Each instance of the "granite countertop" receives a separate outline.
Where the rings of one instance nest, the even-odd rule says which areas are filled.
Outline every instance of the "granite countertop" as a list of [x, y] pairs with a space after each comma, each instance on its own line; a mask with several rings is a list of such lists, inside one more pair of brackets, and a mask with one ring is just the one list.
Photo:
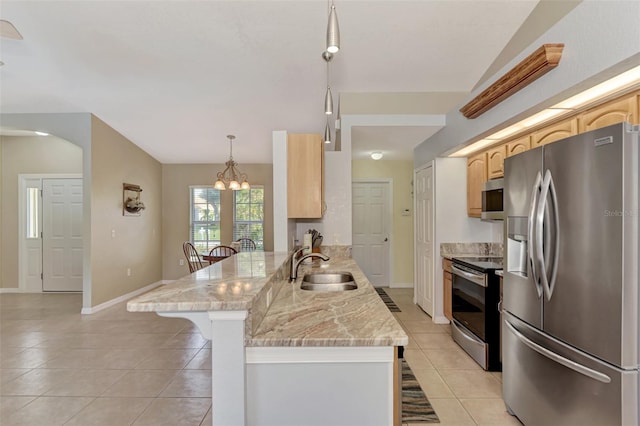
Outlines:
[[[408, 344], [408, 337], [355, 262], [349, 258], [333, 258], [328, 262], [315, 261], [308, 265], [301, 265], [298, 272], [298, 280], [294, 283], [288, 283], [288, 253], [250, 252], [241, 252], [224, 260], [134, 298], [127, 303], [127, 310], [134, 312], [183, 312], [245, 310], [249, 312], [245, 326], [246, 346], [396, 346]], [[351, 272], [358, 286], [356, 290], [337, 292], [323, 292], [300, 290], [301, 277], [310, 270]], [[267, 305], [268, 293], [274, 297], [272, 303]]]
[[440, 243], [440, 256], [450, 260], [455, 257], [461, 258], [468, 257], [503, 257], [503, 243]]
[[288, 253], [255, 252], [242, 252], [179, 279], [170, 284], [161, 286], [130, 300], [127, 304], [127, 310], [134, 312], [203, 311], [236, 310], [247, 310], [251, 308], [256, 298], [265, 288], [273, 276], [288, 257]]
[[[296, 282], [284, 284], [253, 337], [247, 340], [247, 346], [399, 346], [408, 344], [408, 337], [353, 259], [333, 259], [328, 262], [314, 262], [313, 266], [301, 265]], [[330, 272], [348, 271], [352, 273], [359, 288], [354, 290], [335, 292], [325, 292], [300, 290], [301, 278], [306, 272]]]

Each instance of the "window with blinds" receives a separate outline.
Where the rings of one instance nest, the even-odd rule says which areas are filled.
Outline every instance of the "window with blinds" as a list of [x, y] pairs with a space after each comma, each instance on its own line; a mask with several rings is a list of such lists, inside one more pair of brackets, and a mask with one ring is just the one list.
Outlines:
[[220, 191], [209, 187], [190, 187], [190, 238], [197, 251], [202, 254], [208, 254], [211, 249], [216, 246], [221, 244], [220, 239]]

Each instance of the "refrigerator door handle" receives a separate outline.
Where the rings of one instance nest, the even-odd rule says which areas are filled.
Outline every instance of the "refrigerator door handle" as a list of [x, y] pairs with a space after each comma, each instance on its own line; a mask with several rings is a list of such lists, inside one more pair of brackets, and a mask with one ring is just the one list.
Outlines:
[[557, 194], [554, 183], [553, 177], [550, 171], [546, 171], [549, 177], [549, 192], [551, 196], [553, 220], [554, 221], [552, 230], [553, 234], [552, 240], [554, 245], [553, 250], [553, 258], [550, 271], [548, 285], [548, 293], [547, 300], [550, 300], [553, 294], [556, 282], [557, 271], [559, 260], [560, 236], [560, 228]]
[[538, 275], [538, 262], [533, 255], [536, 251], [537, 242], [535, 236], [535, 217], [538, 206], [539, 200], [540, 187], [542, 183], [542, 176], [540, 172], [538, 172], [531, 192], [531, 201], [528, 219], [528, 236], [529, 246], [527, 250], [529, 265], [538, 296], [538, 298], [542, 297], [543, 290]]
[[611, 383], [611, 378], [605, 374], [599, 372], [561, 356], [543, 347], [529, 339], [521, 333], [507, 320], [504, 320], [505, 324], [510, 331], [523, 343], [531, 349], [548, 358], [566, 367], [586, 376], [603, 383]]
[[[559, 252], [559, 219], [557, 197], [552, 175], [547, 168], [544, 178], [540, 195], [539, 203], [536, 214], [536, 255], [539, 261], [540, 269], [539, 274], [542, 285], [547, 301], [551, 299], [555, 286], [557, 269]], [[551, 210], [553, 217], [553, 227], [548, 222], [546, 224], [552, 234], [553, 248], [552, 247], [553, 258], [551, 264], [549, 273], [549, 266], [546, 264], [544, 254], [543, 233], [545, 222], [545, 211], [547, 207], [549, 195], [552, 203]]]

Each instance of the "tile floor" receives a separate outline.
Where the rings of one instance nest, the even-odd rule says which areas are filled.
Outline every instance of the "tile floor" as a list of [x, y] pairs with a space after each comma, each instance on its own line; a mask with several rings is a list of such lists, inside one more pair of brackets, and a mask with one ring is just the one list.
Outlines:
[[[405, 348], [405, 357], [436, 412], [442, 425], [522, 425], [519, 421], [507, 413], [502, 398], [501, 373], [485, 371], [462, 350], [450, 337], [450, 325], [439, 325], [431, 322], [431, 318], [413, 303], [413, 289], [384, 289], [402, 311], [394, 314], [409, 336], [409, 343]], [[417, 423], [410, 426], [426, 425], [424, 423]]]
[[[123, 303], [92, 315], [80, 315], [81, 294], [1, 294], [0, 299], [0, 426], [25, 425], [33, 426], [76, 425], [155, 425], [211, 425], [210, 345], [187, 320], [162, 318], [152, 313], [128, 313]], [[448, 326], [434, 325], [424, 313], [412, 303], [412, 289], [389, 289], [388, 293], [403, 311], [396, 316], [411, 337], [405, 352], [406, 358], [433, 405], [443, 425], [506, 424], [519, 425], [517, 421], [506, 413], [501, 398], [500, 374], [483, 372], [451, 339]]]

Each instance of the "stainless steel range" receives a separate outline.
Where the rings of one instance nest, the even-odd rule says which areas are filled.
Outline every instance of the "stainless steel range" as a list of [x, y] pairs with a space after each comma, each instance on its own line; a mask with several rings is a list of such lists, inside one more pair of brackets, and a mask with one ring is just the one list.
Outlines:
[[495, 371], [501, 371], [500, 343], [500, 316], [498, 304], [500, 300], [500, 283], [495, 271], [502, 269], [502, 258], [492, 257], [471, 257], [452, 258], [452, 337], [472, 358], [486, 370]]

